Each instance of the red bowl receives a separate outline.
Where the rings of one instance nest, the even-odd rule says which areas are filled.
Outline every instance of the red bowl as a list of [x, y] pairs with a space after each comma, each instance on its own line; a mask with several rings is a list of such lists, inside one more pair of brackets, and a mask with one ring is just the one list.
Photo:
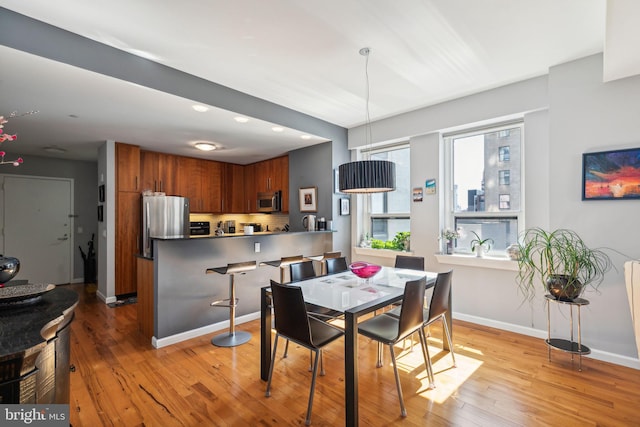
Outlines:
[[356, 275], [361, 278], [366, 279], [372, 277], [378, 273], [381, 269], [380, 265], [373, 264], [366, 262], [361, 261], [359, 262], [355, 262], [349, 265], [349, 269]]

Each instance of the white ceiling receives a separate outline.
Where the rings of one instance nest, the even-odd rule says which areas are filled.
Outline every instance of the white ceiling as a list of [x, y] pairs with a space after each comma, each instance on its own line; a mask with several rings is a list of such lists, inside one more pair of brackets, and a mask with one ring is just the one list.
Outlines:
[[[371, 120], [375, 120], [546, 73], [551, 66], [600, 52], [604, 49], [607, 1], [603, 0], [349, 0], [306, 1], [302, 0], [185, 0], [180, 2], [152, 0], [57, 0], [0, 0], [1, 7], [202, 78], [349, 129], [365, 122], [365, 59], [357, 53], [361, 47], [371, 47], [369, 62]], [[14, 119], [5, 125], [5, 131], [19, 133], [19, 141], [3, 143], [3, 151], [90, 160], [97, 158], [97, 146], [108, 139], [137, 144], [147, 149], [210, 158], [246, 164], [327, 139], [301, 140], [302, 131], [289, 128], [278, 134], [271, 130], [273, 124], [255, 120], [241, 125], [232, 120], [236, 113], [214, 108], [205, 113], [195, 113], [190, 107], [196, 102], [2, 46], [0, 37], [0, 114], [38, 110], [38, 114]], [[225, 149], [202, 155], [192, 148], [192, 140], [214, 140]], [[63, 155], [46, 154], [41, 148], [53, 145], [67, 149]]]

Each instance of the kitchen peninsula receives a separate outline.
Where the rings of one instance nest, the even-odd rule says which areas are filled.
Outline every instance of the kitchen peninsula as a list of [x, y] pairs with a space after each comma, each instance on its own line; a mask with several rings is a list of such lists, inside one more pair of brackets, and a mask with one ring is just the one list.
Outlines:
[[[153, 238], [153, 258], [137, 257], [138, 291], [138, 320], [141, 332], [151, 339], [153, 346], [157, 348], [227, 328], [229, 324], [229, 311], [211, 306], [211, 302], [218, 299], [228, 298], [229, 280], [225, 275], [206, 274], [206, 268], [219, 267], [232, 263], [252, 261], [263, 262], [296, 255], [312, 256], [331, 251], [333, 246], [333, 236], [331, 231], [310, 232], [264, 232], [251, 235], [237, 234], [227, 234], [220, 236], [209, 236], [165, 238]], [[238, 302], [236, 324], [260, 318], [260, 288], [269, 285], [271, 279], [279, 280], [279, 269], [268, 266], [261, 266], [236, 278], [236, 287]]]

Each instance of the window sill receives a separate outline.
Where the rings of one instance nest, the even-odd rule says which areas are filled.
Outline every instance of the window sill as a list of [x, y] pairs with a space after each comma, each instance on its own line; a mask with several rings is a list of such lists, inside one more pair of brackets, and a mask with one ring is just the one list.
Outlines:
[[387, 258], [391, 258], [395, 259], [396, 255], [412, 255], [414, 252], [401, 251], [386, 249], [378, 249], [368, 248], [354, 247], [354, 252], [358, 255], [378, 257]]
[[518, 271], [518, 265], [517, 261], [502, 257], [496, 257], [486, 256], [481, 258], [476, 256], [470, 255], [454, 254], [450, 255], [444, 254], [434, 254], [439, 264], [457, 265], [493, 269], [513, 271]]

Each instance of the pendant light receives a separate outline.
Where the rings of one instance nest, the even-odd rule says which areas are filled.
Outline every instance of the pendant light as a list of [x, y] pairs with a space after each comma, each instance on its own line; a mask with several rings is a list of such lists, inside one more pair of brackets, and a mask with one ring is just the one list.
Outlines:
[[[395, 165], [393, 162], [384, 160], [361, 160], [343, 164], [339, 166], [339, 190], [344, 193], [375, 193], [395, 191]], [[370, 49], [365, 47], [358, 52], [366, 58], [365, 65], [366, 86], [367, 90], [366, 95], [366, 122], [365, 126], [367, 143], [370, 147], [371, 141], [371, 127], [369, 109], [369, 87], [368, 64]]]

